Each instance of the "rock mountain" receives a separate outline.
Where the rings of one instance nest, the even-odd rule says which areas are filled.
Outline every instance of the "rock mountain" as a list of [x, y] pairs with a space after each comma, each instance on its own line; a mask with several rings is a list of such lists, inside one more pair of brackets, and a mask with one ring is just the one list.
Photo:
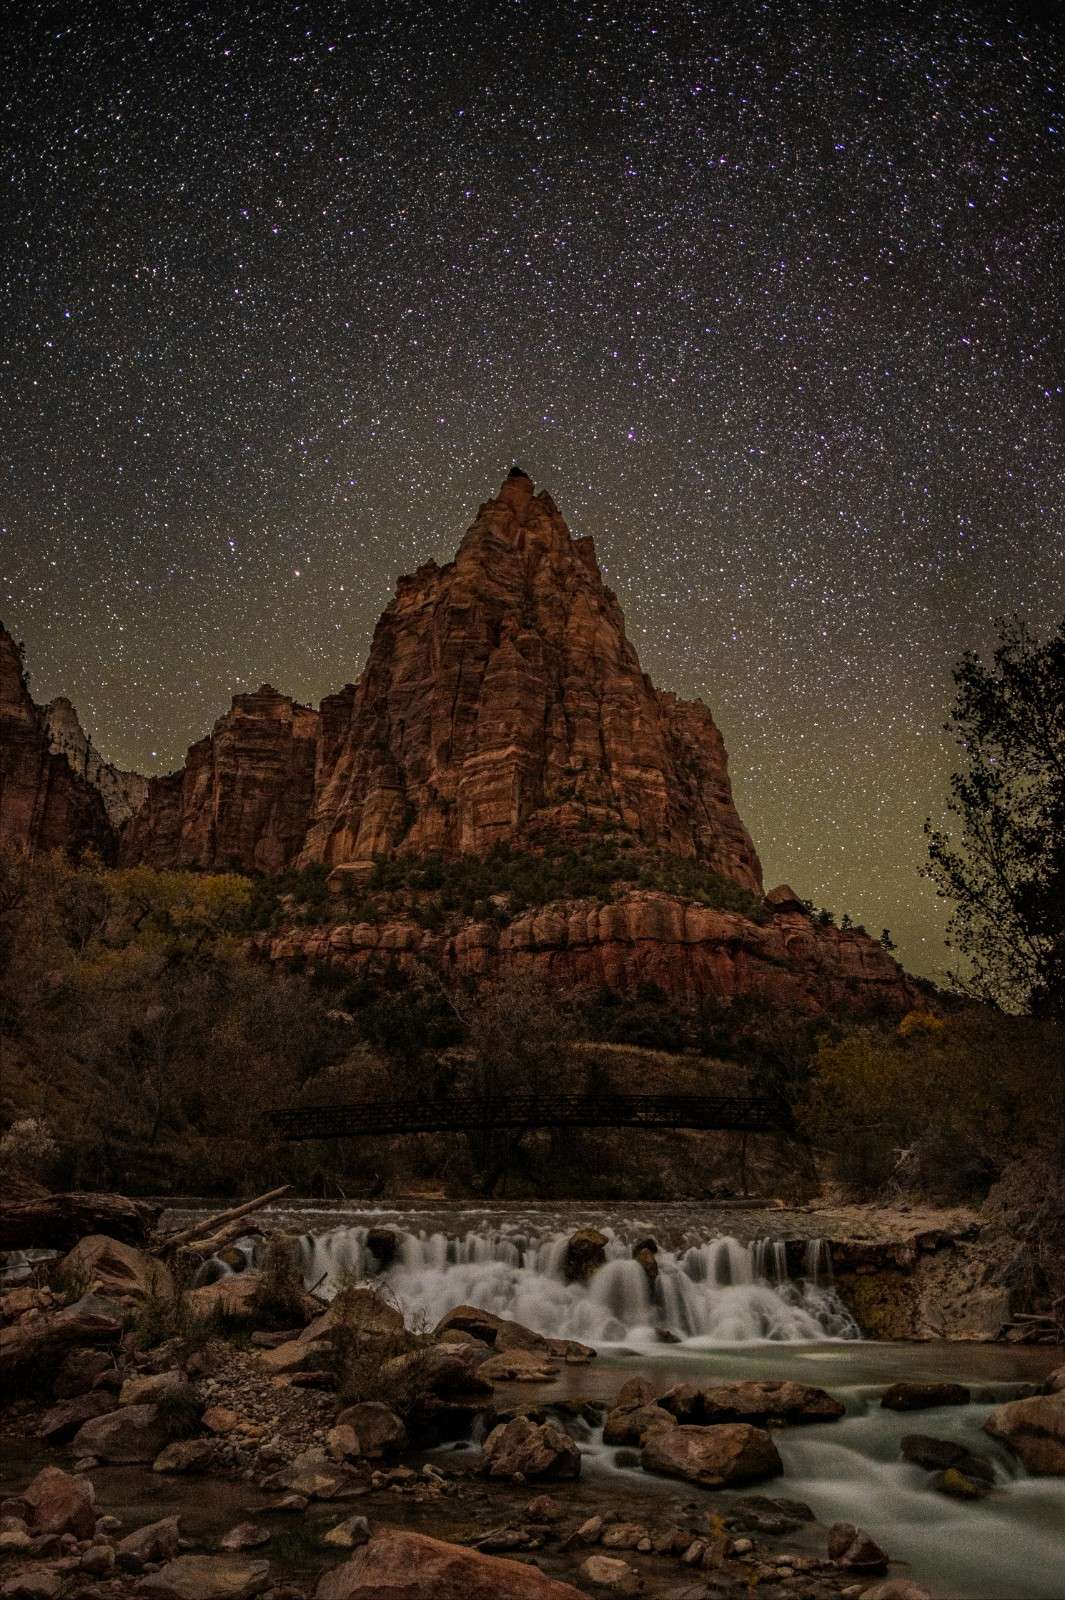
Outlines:
[[[128, 773], [100, 782], [101, 764], [83, 758], [80, 727], [61, 744], [71, 761], [51, 754], [46, 715], [29, 700], [20, 664], [5, 670], [4, 713], [10, 700], [27, 731], [0, 792], [3, 835], [35, 844], [80, 843], [94, 834], [105, 796], [118, 858], [124, 864], [269, 873], [323, 862], [336, 889], [363, 881], [378, 857], [485, 854], [497, 845], [533, 849], [546, 837], [626, 836], [637, 847], [692, 859], [761, 897], [761, 864], [733, 803], [724, 743], [707, 707], [658, 690], [642, 670], [614, 593], [604, 585], [590, 538], [573, 538], [551, 498], [515, 467], [494, 498], [481, 506], [453, 561], [405, 576], [378, 624], [364, 672], [314, 711], [267, 686], [238, 696], [207, 737], [190, 747], [183, 770], [148, 782], [143, 795]], [[650, 977], [670, 991], [731, 993], [766, 985], [791, 1003], [826, 1004], [850, 992], [863, 1003], [907, 1004], [911, 988], [896, 964], [872, 940], [812, 923], [789, 890], [768, 897], [766, 924], [645, 891], [590, 910], [585, 904], [516, 919], [503, 930], [472, 925], [444, 939], [405, 924], [291, 930], [263, 947], [278, 959], [301, 953], [355, 968], [380, 959], [438, 961], [457, 970], [484, 972], [531, 963], [565, 977], [623, 988]]]

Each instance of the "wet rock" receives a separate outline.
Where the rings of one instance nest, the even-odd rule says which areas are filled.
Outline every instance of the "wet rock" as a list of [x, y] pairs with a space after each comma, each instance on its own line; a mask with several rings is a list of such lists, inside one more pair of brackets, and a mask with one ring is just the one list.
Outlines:
[[615, 1403], [615, 1409], [633, 1409], [637, 1407], [657, 1403], [657, 1388], [646, 1379], [639, 1377], [627, 1379], [619, 1391]]
[[201, 1473], [209, 1470], [214, 1458], [214, 1448], [211, 1440], [202, 1438], [173, 1441], [154, 1458], [152, 1470], [159, 1473]]
[[42, 1565], [23, 1568], [4, 1578], [0, 1585], [0, 1595], [5, 1600], [57, 1600], [62, 1592], [65, 1575], [47, 1566]]
[[339, 1523], [322, 1535], [322, 1543], [339, 1549], [352, 1549], [367, 1543], [370, 1537], [370, 1526], [365, 1516], [353, 1515]]
[[114, 1410], [116, 1402], [113, 1395], [104, 1391], [91, 1390], [72, 1399], [63, 1401], [46, 1412], [37, 1429], [38, 1437], [52, 1444], [59, 1444], [71, 1440], [85, 1422]]
[[560, 1521], [564, 1513], [561, 1503], [553, 1497], [545, 1494], [536, 1497], [526, 1506], [526, 1514], [532, 1523], [551, 1524]]
[[874, 1574], [884, 1571], [887, 1565], [887, 1556], [866, 1531], [848, 1523], [837, 1523], [830, 1528], [828, 1539], [828, 1557], [847, 1571]]
[[594, 1588], [619, 1593], [635, 1593], [638, 1576], [630, 1565], [622, 1559], [598, 1554], [593, 1554], [585, 1559], [579, 1568], [580, 1576]]
[[699, 1420], [706, 1422], [777, 1420], [788, 1422], [821, 1422], [839, 1419], [845, 1414], [845, 1405], [819, 1387], [790, 1381], [736, 1380], [702, 1389], [696, 1407]]
[[169, 1441], [172, 1431], [169, 1420], [162, 1408], [156, 1405], [134, 1405], [120, 1408], [86, 1422], [74, 1437], [72, 1448], [77, 1454], [94, 1456], [100, 1461], [112, 1463], [153, 1462]]
[[478, 1367], [478, 1377], [489, 1382], [529, 1381], [534, 1382], [550, 1381], [560, 1372], [559, 1361], [548, 1354], [541, 1354], [531, 1350], [516, 1349], [492, 1354]]
[[415, 1435], [453, 1434], [466, 1430], [475, 1415], [490, 1405], [494, 1392], [491, 1383], [479, 1376], [479, 1366], [484, 1358], [482, 1352], [467, 1345], [443, 1343], [429, 1346], [386, 1361], [380, 1369], [381, 1380], [386, 1392], [396, 1397], [396, 1404], [403, 1404], [409, 1427]]
[[183, 1555], [167, 1563], [156, 1572], [142, 1578], [138, 1586], [138, 1594], [146, 1600], [252, 1600], [263, 1592], [270, 1580], [269, 1564], [265, 1560], [229, 1555]]
[[1048, 1393], [1054, 1393], [1065, 1392], [1065, 1365], [1057, 1368], [1049, 1374], [1046, 1383], [1046, 1389]]
[[184, 1372], [175, 1367], [160, 1372], [135, 1376], [124, 1380], [119, 1395], [119, 1404], [123, 1406], [153, 1404], [175, 1391], [180, 1391], [187, 1399], [195, 1399], [195, 1395], [188, 1385]]
[[749, 1532], [778, 1535], [794, 1531], [804, 1523], [814, 1521], [814, 1512], [807, 1503], [784, 1498], [753, 1495], [730, 1499], [725, 1516], [727, 1526]]
[[152, 1292], [169, 1299], [174, 1293], [173, 1279], [168, 1268], [156, 1258], [135, 1247], [103, 1234], [95, 1234], [81, 1238], [60, 1264], [59, 1272], [69, 1280], [84, 1280], [89, 1294], [107, 1296], [120, 1301], [141, 1301]]
[[1013, 1401], [996, 1407], [983, 1424], [984, 1431], [1010, 1448], [1034, 1475], [1065, 1476], [1065, 1390], [1048, 1395]]
[[35, 1534], [72, 1534], [78, 1538], [87, 1539], [94, 1534], [96, 1518], [95, 1491], [92, 1483], [87, 1477], [69, 1474], [57, 1467], [49, 1466], [41, 1470], [21, 1494], [29, 1513], [29, 1525]]
[[993, 1463], [987, 1458], [978, 1455], [957, 1442], [919, 1434], [905, 1435], [900, 1444], [901, 1453], [904, 1459], [929, 1471], [944, 1471], [954, 1467], [959, 1468], [968, 1476], [992, 1485], [995, 1476]]
[[337, 1416], [336, 1427], [351, 1427], [356, 1437], [358, 1455], [372, 1459], [386, 1458], [400, 1454], [407, 1447], [407, 1430], [401, 1418], [388, 1406], [379, 1402], [362, 1402], [343, 1409]]
[[881, 1407], [897, 1411], [909, 1411], [937, 1407], [969, 1404], [972, 1392], [966, 1387], [955, 1383], [931, 1381], [926, 1382], [900, 1381], [890, 1386], [881, 1398]]
[[119, 1566], [128, 1571], [140, 1571], [148, 1562], [160, 1562], [170, 1560], [178, 1554], [180, 1531], [180, 1521], [177, 1515], [164, 1518], [133, 1531], [118, 1542], [115, 1548]]
[[566, 1281], [586, 1281], [597, 1270], [605, 1264], [605, 1253], [608, 1237], [598, 1229], [588, 1228], [575, 1231], [567, 1242], [564, 1267]]
[[959, 1467], [953, 1466], [932, 1475], [930, 1482], [931, 1487], [954, 1498], [966, 1500], [975, 1500], [985, 1498], [992, 1488], [988, 1483], [969, 1476]]
[[604, 1549], [635, 1550], [650, 1538], [644, 1525], [620, 1522], [607, 1525], [604, 1529], [600, 1541]]
[[709, 1426], [680, 1425], [654, 1429], [645, 1437], [641, 1455], [641, 1464], [645, 1470], [677, 1477], [708, 1487], [753, 1481], [780, 1474], [784, 1470], [776, 1447], [768, 1432], [743, 1423]]
[[88, 1348], [76, 1348], [68, 1351], [61, 1362], [53, 1384], [53, 1392], [57, 1399], [71, 1399], [92, 1390], [96, 1379], [114, 1368], [114, 1358], [106, 1351]]
[[245, 1522], [236, 1525], [226, 1533], [219, 1542], [220, 1549], [233, 1552], [260, 1547], [270, 1541], [271, 1535], [268, 1530], [252, 1522]]
[[373, 1255], [379, 1271], [386, 1271], [395, 1261], [399, 1246], [399, 1236], [394, 1229], [383, 1227], [373, 1227], [368, 1230], [365, 1242], [367, 1247]]
[[536, 1568], [415, 1533], [399, 1531], [384, 1532], [371, 1539], [348, 1562], [319, 1578], [314, 1600], [360, 1600], [377, 1595], [392, 1600], [582, 1600], [579, 1590], [541, 1574]]
[[516, 1417], [510, 1422], [498, 1424], [486, 1438], [483, 1448], [483, 1459], [487, 1475], [492, 1478], [557, 1479], [576, 1479], [580, 1474], [580, 1454], [573, 1438], [551, 1423], [538, 1424], [525, 1417]]
[[654, 1403], [628, 1408], [617, 1408], [608, 1414], [604, 1424], [603, 1443], [614, 1446], [639, 1446], [643, 1444], [645, 1436], [655, 1428], [677, 1426], [677, 1420], [672, 1413]]
[[649, 1247], [645, 1246], [634, 1251], [633, 1259], [644, 1271], [651, 1285], [657, 1281], [659, 1270], [656, 1254]]
[[658, 1405], [669, 1412], [681, 1423], [699, 1422], [702, 1404], [702, 1391], [690, 1383], [680, 1383], [673, 1386], [658, 1397]]
[[500, 1351], [523, 1349], [539, 1352], [558, 1357], [568, 1364], [578, 1364], [594, 1359], [596, 1353], [593, 1347], [574, 1340], [543, 1336], [517, 1322], [474, 1307], [463, 1305], [448, 1313], [437, 1326], [434, 1337], [441, 1339], [462, 1335]]

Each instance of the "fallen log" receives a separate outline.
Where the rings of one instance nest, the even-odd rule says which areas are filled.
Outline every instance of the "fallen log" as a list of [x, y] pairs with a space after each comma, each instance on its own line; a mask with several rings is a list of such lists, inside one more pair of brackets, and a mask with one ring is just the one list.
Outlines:
[[69, 1250], [84, 1236], [100, 1233], [130, 1244], [144, 1245], [156, 1222], [162, 1207], [119, 1195], [75, 1192], [62, 1194], [49, 1194], [14, 1200], [0, 1200], [0, 1250], [46, 1249]]
[[[235, 1207], [203, 1219], [187, 1228], [176, 1232], [157, 1236], [154, 1242], [155, 1253], [175, 1252], [193, 1244], [198, 1240], [209, 1239], [212, 1245], [211, 1253], [222, 1245], [216, 1242], [216, 1237], [231, 1224], [261, 1208], [289, 1192], [291, 1185], [286, 1184]], [[228, 1242], [239, 1235], [239, 1231], [222, 1242]]]

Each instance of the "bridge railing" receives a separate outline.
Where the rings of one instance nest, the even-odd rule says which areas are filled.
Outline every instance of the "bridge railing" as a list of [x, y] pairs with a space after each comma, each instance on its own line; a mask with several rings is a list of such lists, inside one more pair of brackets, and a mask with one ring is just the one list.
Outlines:
[[270, 1120], [285, 1139], [298, 1140], [430, 1132], [462, 1132], [470, 1130], [624, 1126], [756, 1132], [778, 1131], [788, 1126], [789, 1118], [780, 1103], [763, 1095], [518, 1093], [496, 1098], [457, 1093], [442, 1100], [403, 1105], [379, 1100], [365, 1099], [336, 1104], [288, 1108], [271, 1113]]

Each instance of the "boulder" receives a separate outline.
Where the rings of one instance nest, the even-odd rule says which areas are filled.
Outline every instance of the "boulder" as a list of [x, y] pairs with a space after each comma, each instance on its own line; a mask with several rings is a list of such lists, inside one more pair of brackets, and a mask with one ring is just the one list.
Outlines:
[[886, 1570], [888, 1557], [867, 1532], [848, 1523], [837, 1523], [830, 1528], [828, 1539], [828, 1554], [830, 1559], [847, 1571], [875, 1574]]
[[160, 1406], [151, 1404], [125, 1406], [86, 1422], [74, 1437], [71, 1448], [77, 1456], [93, 1456], [101, 1461], [113, 1463], [153, 1462], [169, 1441], [172, 1431], [169, 1418]]
[[252, 1600], [266, 1589], [271, 1580], [268, 1561], [234, 1555], [181, 1555], [140, 1580], [136, 1593], [145, 1600]]
[[518, 1416], [493, 1428], [483, 1443], [483, 1458], [486, 1474], [492, 1478], [514, 1479], [520, 1476], [528, 1480], [543, 1479], [576, 1479], [581, 1473], [580, 1453], [573, 1439], [552, 1423], [537, 1423], [526, 1417]]
[[106, 1351], [92, 1348], [71, 1348], [63, 1357], [53, 1383], [53, 1393], [57, 1399], [68, 1399], [76, 1397], [92, 1389], [97, 1379], [114, 1370], [115, 1365], [113, 1356]]
[[567, 1243], [564, 1268], [567, 1281], [587, 1281], [606, 1261], [605, 1249], [609, 1241], [607, 1235], [594, 1228], [584, 1228], [573, 1233]]
[[1031, 1473], [1037, 1475], [1065, 1476], [1065, 1390], [1054, 1393], [1008, 1402], [995, 1408], [983, 1424], [984, 1431], [1007, 1446], [1016, 1454]]
[[463, 1344], [442, 1343], [423, 1347], [386, 1361], [380, 1369], [381, 1392], [390, 1395], [404, 1411], [410, 1430], [416, 1434], [454, 1434], [466, 1430], [474, 1416], [490, 1404], [494, 1393], [491, 1383], [481, 1378], [478, 1369], [484, 1358], [483, 1349]]
[[322, 1535], [322, 1543], [340, 1549], [354, 1549], [368, 1542], [370, 1535], [370, 1526], [365, 1516], [352, 1515], [337, 1524]]
[[152, 1470], [158, 1473], [196, 1473], [208, 1471], [213, 1463], [214, 1451], [212, 1440], [205, 1438], [191, 1438], [172, 1441], [154, 1458]]
[[356, 1437], [358, 1455], [372, 1459], [399, 1455], [407, 1446], [407, 1430], [399, 1416], [386, 1405], [379, 1402], [362, 1402], [345, 1408], [336, 1417], [336, 1426], [350, 1428]]
[[711, 1423], [734, 1421], [751, 1421], [820, 1422], [836, 1420], [845, 1414], [845, 1405], [821, 1388], [799, 1382], [784, 1381], [736, 1380], [703, 1388], [696, 1406], [700, 1421]]
[[125, 1380], [119, 1392], [118, 1403], [123, 1406], [154, 1404], [175, 1392], [184, 1397], [192, 1398], [193, 1394], [184, 1372], [177, 1368], [171, 1368], [161, 1372], [138, 1375]]
[[230, 1529], [219, 1542], [219, 1548], [228, 1552], [234, 1552], [260, 1547], [270, 1541], [271, 1535], [268, 1530], [252, 1522], [243, 1522]]
[[118, 1301], [87, 1293], [74, 1304], [46, 1317], [39, 1317], [0, 1328], [0, 1380], [30, 1368], [40, 1369], [57, 1360], [59, 1350], [65, 1347], [116, 1343], [123, 1332], [124, 1308]]
[[635, 1592], [635, 1586], [638, 1576], [634, 1569], [622, 1559], [594, 1553], [582, 1562], [579, 1570], [581, 1577], [595, 1589], [623, 1592]]
[[641, 1464], [645, 1470], [681, 1478], [708, 1487], [755, 1481], [783, 1473], [783, 1466], [775, 1445], [768, 1433], [749, 1424], [735, 1423], [709, 1426], [680, 1425], [656, 1428], [645, 1436], [641, 1454]]
[[185, 1292], [184, 1303], [194, 1320], [207, 1321], [217, 1317], [236, 1323], [252, 1326], [265, 1319], [260, 1307], [261, 1275], [253, 1270], [237, 1273], [230, 1273]]
[[478, 1375], [482, 1380], [490, 1382], [507, 1382], [516, 1381], [539, 1382], [551, 1381], [558, 1376], [560, 1366], [559, 1361], [549, 1354], [542, 1354], [526, 1349], [501, 1350], [489, 1356], [478, 1368]]
[[314, 1592], [315, 1600], [419, 1600], [583, 1600], [579, 1590], [546, 1576], [534, 1567], [445, 1542], [419, 1533], [393, 1530], [376, 1535], [347, 1562], [322, 1576]]
[[5, 1600], [57, 1600], [63, 1591], [65, 1574], [48, 1565], [41, 1564], [22, 1568], [0, 1580], [0, 1596]]
[[900, 1447], [903, 1458], [932, 1472], [940, 1472], [957, 1467], [967, 1475], [990, 1484], [994, 1482], [994, 1465], [988, 1458], [980, 1456], [955, 1441], [917, 1434], [903, 1436]]
[[29, 1511], [29, 1523], [35, 1534], [72, 1534], [79, 1539], [89, 1539], [94, 1532], [96, 1519], [95, 1491], [91, 1480], [86, 1476], [67, 1473], [58, 1467], [48, 1466], [41, 1470], [22, 1493], [21, 1497]]
[[179, 1548], [180, 1528], [179, 1516], [173, 1515], [143, 1526], [122, 1538], [115, 1547], [119, 1566], [131, 1571], [140, 1571], [148, 1562], [164, 1562], [176, 1557]]
[[908, 1579], [900, 1578], [890, 1578], [884, 1582], [862, 1590], [861, 1600], [934, 1600], [929, 1591]]
[[594, 1348], [575, 1340], [544, 1336], [511, 1319], [503, 1318], [479, 1308], [463, 1305], [449, 1312], [437, 1325], [434, 1335], [438, 1340], [457, 1335], [470, 1337], [499, 1351], [522, 1349], [543, 1353], [560, 1358], [568, 1364], [579, 1364], [593, 1359], [596, 1354]]
[[646, 1379], [639, 1377], [627, 1379], [619, 1391], [615, 1403], [615, 1409], [626, 1409], [655, 1403], [658, 1395], [657, 1388]]
[[289, 1376], [304, 1373], [317, 1372], [327, 1367], [334, 1357], [333, 1345], [324, 1341], [314, 1341], [297, 1338], [283, 1342], [271, 1349], [263, 1350], [260, 1357], [262, 1368], [274, 1376]]
[[1048, 1393], [1065, 1392], [1065, 1364], [1051, 1371], [1046, 1382], [1046, 1389]]
[[38, 1437], [52, 1444], [59, 1444], [71, 1440], [85, 1422], [114, 1410], [116, 1403], [114, 1395], [103, 1390], [91, 1390], [72, 1399], [63, 1401], [52, 1407], [46, 1412], [37, 1429]]
[[603, 1440], [605, 1444], [613, 1446], [640, 1446], [649, 1432], [658, 1427], [672, 1427], [678, 1424], [673, 1414], [657, 1404], [652, 1403], [633, 1407], [618, 1407], [608, 1414], [604, 1425]]
[[971, 1391], [961, 1384], [937, 1381], [900, 1381], [890, 1386], [884, 1393], [881, 1400], [881, 1407], [897, 1411], [907, 1411], [946, 1406], [970, 1404]]
[[123, 1302], [140, 1301], [153, 1293], [164, 1298], [172, 1298], [174, 1291], [173, 1279], [169, 1270], [161, 1261], [132, 1245], [103, 1234], [92, 1234], [81, 1239], [61, 1262], [59, 1272], [69, 1280], [84, 1281], [87, 1292], [110, 1297]]
[[354, 1336], [359, 1344], [393, 1343], [402, 1337], [405, 1331], [402, 1313], [370, 1288], [356, 1287], [342, 1290], [334, 1299], [326, 1310], [310, 1322], [299, 1337], [302, 1342], [325, 1342], [330, 1344]]
[[367, 1232], [365, 1243], [367, 1249], [372, 1253], [379, 1271], [384, 1272], [394, 1264], [399, 1248], [399, 1236], [393, 1228], [382, 1227], [371, 1227]]

